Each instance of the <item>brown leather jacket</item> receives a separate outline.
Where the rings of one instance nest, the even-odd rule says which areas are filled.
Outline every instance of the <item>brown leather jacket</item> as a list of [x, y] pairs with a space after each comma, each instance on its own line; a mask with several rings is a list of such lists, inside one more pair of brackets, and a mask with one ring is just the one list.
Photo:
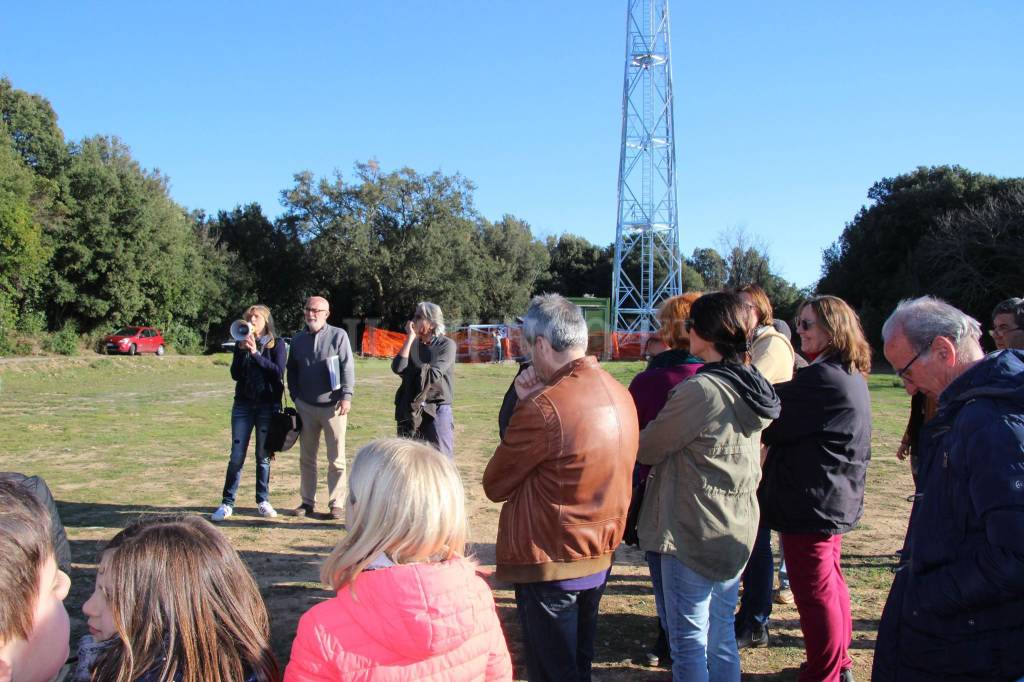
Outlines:
[[638, 447], [638, 424], [635, 406], [627, 390], [590, 356], [568, 363], [553, 376], [543, 390], [518, 405], [501, 442], [482, 476], [485, 493], [493, 501], [505, 501], [501, 510], [496, 547], [498, 580], [514, 584], [578, 578], [609, 568], [613, 552], [622, 539], [631, 492], [631, 475]]

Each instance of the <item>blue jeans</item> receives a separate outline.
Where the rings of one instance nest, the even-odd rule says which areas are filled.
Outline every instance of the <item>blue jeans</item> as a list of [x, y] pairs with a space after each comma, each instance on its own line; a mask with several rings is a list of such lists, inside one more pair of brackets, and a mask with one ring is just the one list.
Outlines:
[[772, 611], [772, 586], [774, 575], [774, 561], [771, 544], [771, 529], [762, 524], [758, 529], [750, 558], [741, 579], [744, 589], [743, 595], [740, 601], [740, 607], [735, 619], [737, 636], [748, 630], [759, 629], [767, 624]]
[[590, 682], [594, 652], [594, 643], [599, 606], [606, 582], [598, 587], [586, 590], [566, 591], [540, 583], [515, 584], [515, 598], [522, 631], [527, 663], [527, 677], [530, 682]]
[[254, 428], [256, 432], [256, 504], [269, 500], [270, 453], [265, 450], [265, 442], [272, 415], [280, 410], [280, 404], [255, 402], [249, 400], [235, 399], [231, 414], [232, 446], [222, 496], [222, 503], [233, 507], [248, 449], [250, 438]]
[[669, 638], [673, 661], [673, 679], [679, 682], [740, 682], [740, 660], [734, 632], [734, 613], [738, 595], [739, 576], [723, 581], [712, 581], [687, 567], [671, 554], [660, 554], [660, 573], [657, 577], [655, 595], [659, 615], [664, 614], [666, 631]]

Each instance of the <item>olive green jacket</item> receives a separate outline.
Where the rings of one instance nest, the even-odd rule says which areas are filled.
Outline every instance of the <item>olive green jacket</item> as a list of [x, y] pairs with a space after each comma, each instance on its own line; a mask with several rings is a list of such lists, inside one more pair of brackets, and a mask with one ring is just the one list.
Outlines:
[[736, 577], [743, 569], [750, 555], [758, 527], [759, 511], [756, 493], [761, 474], [759, 455], [760, 432], [772, 421], [756, 414], [731, 383], [713, 375], [698, 374], [673, 388], [665, 406], [640, 434], [638, 462], [652, 466], [638, 522], [640, 549], [675, 555], [683, 564], [710, 580], [721, 581]]

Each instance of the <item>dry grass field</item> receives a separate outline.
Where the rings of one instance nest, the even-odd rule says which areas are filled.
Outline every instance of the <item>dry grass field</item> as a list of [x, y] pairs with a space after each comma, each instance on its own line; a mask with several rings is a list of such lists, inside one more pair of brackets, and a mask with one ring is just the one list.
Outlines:
[[[233, 385], [228, 374], [229, 355], [200, 357], [84, 357], [0, 362], [0, 469], [42, 475], [52, 487], [71, 541], [74, 559], [73, 586], [68, 602], [74, 640], [85, 631], [80, 607], [92, 590], [98, 550], [130, 519], [140, 514], [187, 511], [207, 515], [219, 504], [230, 441], [229, 414]], [[869, 471], [866, 511], [861, 527], [844, 539], [844, 568], [852, 593], [855, 674], [859, 680], [868, 680], [878, 620], [891, 580], [891, 569], [905, 529], [912, 486], [908, 467], [894, 457], [910, 402], [890, 374], [871, 377], [874, 423], [874, 455]], [[345, 530], [334, 521], [285, 517], [267, 520], [255, 515], [254, 466], [250, 459], [243, 476], [235, 515], [221, 526], [255, 574], [271, 613], [274, 647], [285, 663], [299, 616], [313, 604], [330, 596], [318, 581], [319, 563]], [[486, 500], [479, 479], [497, 441], [496, 416], [502, 395], [516, 369], [510, 365], [459, 365], [457, 371], [455, 415], [457, 462], [465, 480], [474, 552], [484, 566], [492, 565], [499, 506]], [[598, 680], [666, 680], [668, 671], [648, 668], [637, 663], [656, 631], [653, 599], [640, 552], [621, 548], [601, 608], [594, 678]], [[347, 451], [348, 461], [363, 443], [393, 433], [393, 395], [398, 383], [384, 360], [360, 360], [357, 364], [357, 391], [349, 421]], [[772, 619], [772, 647], [743, 652], [744, 680], [793, 680], [804, 653], [795, 608], [778, 605]], [[271, 500], [280, 511], [298, 504], [297, 449], [280, 455], [272, 467]], [[515, 662], [522, 663], [512, 590], [495, 584], [495, 596]], [[641, 363], [614, 363], [606, 367], [625, 384], [642, 368]]]

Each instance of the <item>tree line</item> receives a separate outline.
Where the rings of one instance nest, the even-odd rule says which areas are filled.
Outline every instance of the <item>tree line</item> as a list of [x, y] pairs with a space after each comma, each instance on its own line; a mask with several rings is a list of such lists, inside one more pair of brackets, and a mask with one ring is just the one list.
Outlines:
[[[397, 330], [417, 300], [437, 301], [453, 321], [503, 321], [521, 312], [534, 292], [610, 297], [615, 245], [597, 245], [573, 233], [537, 239], [529, 224], [509, 213], [491, 222], [473, 207], [473, 183], [459, 174], [421, 173], [407, 167], [385, 173], [375, 161], [356, 164], [350, 175], [319, 178], [307, 171], [294, 174], [292, 186], [281, 191], [282, 214], [272, 221], [255, 202], [211, 215], [185, 209], [170, 198], [166, 176], [138, 165], [127, 145], [114, 136], [98, 135], [66, 142], [54, 109], [44, 97], [16, 89], [8, 78], [0, 78], [0, 353], [18, 352], [20, 337], [50, 334], [71, 346], [80, 334], [91, 340], [121, 325], [146, 323], [161, 327], [176, 348], [191, 353], [221, 342], [227, 326], [252, 301], [270, 305], [283, 333], [301, 328], [301, 302], [312, 293], [327, 296], [338, 319], [365, 316]], [[823, 255], [822, 276], [812, 291], [842, 296], [859, 311], [870, 340], [879, 349], [881, 323], [901, 298], [934, 293], [984, 321], [997, 301], [1024, 293], [1024, 178], [999, 178], [953, 166], [935, 166], [877, 181], [868, 191], [869, 204], [861, 208]], [[718, 248], [696, 248], [683, 264], [685, 290], [714, 290], [753, 281], [765, 287], [781, 319], [791, 319], [806, 294], [775, 271], [764, 244], [737, 229], [720, 236]], [[633, 259], [624, 266], [635, 279], [640, 263]]]
[[[599, 246], [571, 233], [539, 240], [528, 223], [509, 213], [494, 222], [480, 215], [473, 205], [474, 184], [459, 174], [422, 173], [406, 168], [384, 173], [375, 161], [356, 164], [351, 174], [319, 178], [307, 171], [294, 174], [292, 186], [281, 191], [282, 215], [272, 221], [255, 202], [211, 215], [181, 207], [169, 196], [167, 176], [141, 167], [126, 144], [114, 136], [98, 135], [66, 142], [55, 111], [45, 97], [19, 90], [6, 78], [0, 78], [0, 353], [18, 352], [24, 336], [53, 334], [71, 344], [80, 335], [92, 341], [122, 325], [148, 324], [160, 327], [176, 349], [192, 353], [223, 341], [228, 324], [248, 305], [259, 300], [270, 306], [284, 334], [300, 329], [302, 300], [315, 293], [329, 298], [335, 318], [368, 317], [397, 330], [418, 300], [435, 300], [454, 321], [507, 321], [524, 311], [532, 294], [545, 290], [570, 295], [610, 296], [615, 245]], [[760, 282], [783, 307], [796, 305], [801, 292], [773, 272], [765, 248], [740, 233], [718, 250], [698, 248], [684, 264], [686, 289], [714, 289], [746, 281]], [[639, 261], [627, 262], [627, 272], [639, 273]]]
[[996, 303], [1012, 296], [1024, 296], [1024, 178], [1000, 178], [947, 165], [918, 168], [909, 173], [880, 180], [867, 191], [871, 204], [862, 208], [823, 255], [822, 275], [816, 290], [845, 298], [859, 312], [874, 349], [881, 349], [880, 327], [900, 299], [929, 294], [941, 297], [986, 324]]

